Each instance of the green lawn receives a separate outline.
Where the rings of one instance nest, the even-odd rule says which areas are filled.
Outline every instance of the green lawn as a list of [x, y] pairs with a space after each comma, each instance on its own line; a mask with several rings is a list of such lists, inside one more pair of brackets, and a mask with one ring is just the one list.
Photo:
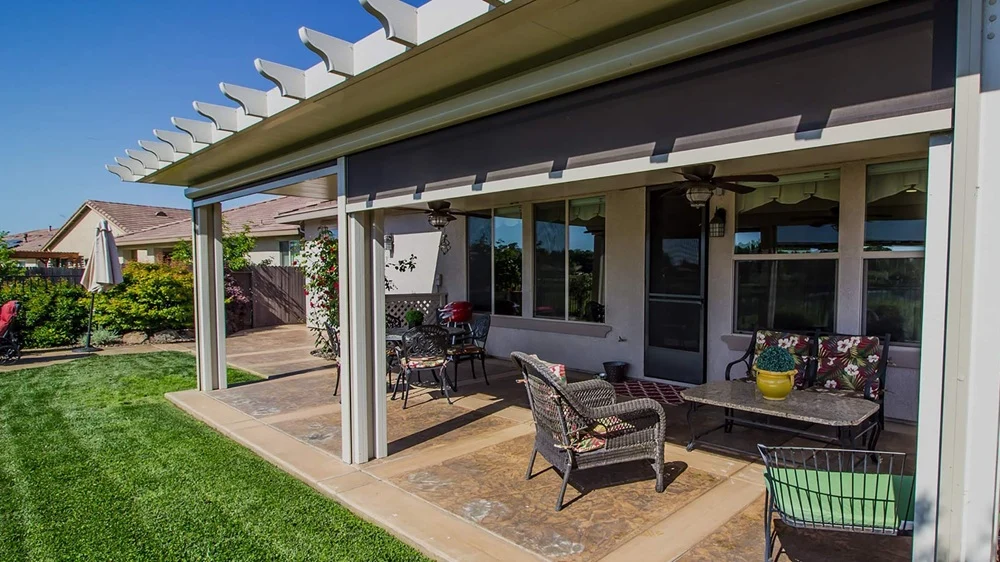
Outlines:
[[[162, 394], [195, 387], [194, 358], [181, 352], [92, 357], [50, 367], [0, 373], [0, 560], [233, 560], [423, 560], [419, 553], [205, 426], [169, 404]], [[247, 373], [230, 370], [230, 382], [253, 380]]]

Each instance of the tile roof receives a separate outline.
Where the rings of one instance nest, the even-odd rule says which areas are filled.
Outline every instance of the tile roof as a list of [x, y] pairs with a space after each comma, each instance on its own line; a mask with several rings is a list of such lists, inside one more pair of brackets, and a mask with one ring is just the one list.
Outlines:
[[[248, 224], [252, 233], [258, 236], [290, 234], [296, 232], [297, 226], [276, 223], [274, 219], [277, 215], [313, 204], [317, 200], [308, 198], [286, 196], [230, 209], [223, 212], [223, 218], [229, 229], [238, 230]], [[126, 245], [143, 242], [160, 242], [177, 241], [190, 238], [192, 230], [190, 212], [183, 220], [175, 221], [118, 237], [117, 242], [122, 245]]]
[[10, 234], [4, 238], [11, 246], [23, 251], [41, 251], [45, 245], [55, 234], [58, 229], [49, 228], [32, 230], [19, 233]]
[[276, 217], [279, 218], [303, 212], [308, 212], [317, 211], [325, 209], [334, 209], [338, 206], [336, 200], [321, 201], [317, 202], [314, 198], [311, 203], [298, 208], [290, 209], [277, 214]]
[[133, 233], [190, 217], [191, 213], [190, 209], [152, 206], [92, 200], [88, 200], [84, 204], [114, 223], [127, 233]]

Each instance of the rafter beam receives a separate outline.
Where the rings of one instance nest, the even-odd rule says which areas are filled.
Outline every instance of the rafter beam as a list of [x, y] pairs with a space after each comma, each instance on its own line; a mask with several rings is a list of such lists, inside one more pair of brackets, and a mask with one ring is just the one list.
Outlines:
[[327, 72], [349, 78], [355, 76], [355, 47], [352, 43], [302, 26], [298, 31], [300, 39], [304, 45], [319, 56], [325, 64]]
[[117, 175], [121, 181], [128, 182], [133, 182], [137, 179], [130, 169], [119, 165], [105, 165], [106, 170], [113, 174]]
[[169, 163], [175, 162], [179, 157], [174, 150], [172, 146], [166, 143], [158, 141], [143, 140], [139, 140], [138, 143], [141, 148], [155, 155], [160, 162]]
[[153, 132], [156, 137], [169, 144], [173, 147], [174, 151], [181, 154], [192, 154], [201, 148], [206, 145], [200, 143], [196, 143], [191, 135], [186, 132], [173, 131], [154, 129]]
[[255, 67], [261, 75], [270, 80], [276, 84], [282, 96], [293, 98], [297, 100], [304, 100], [343, 81], [343, 77], [335, 74], [331, 75], [321, 66], [315, 69], [304, 70], [264, 60], [259, 58], [254, 61]]
[[114, 157], [115, 161], [120, 165], [130, 170], [132, 174], [138, 177], [141, 177], [145, 175], [145, 167], [138, 161], [128, 157]]
[[266, 91], [225, 83], [220, 83], [220, 89], [225, 96], [239, 104], [248, 115], [264, 118], [269, 117], [295, 104], [298, 100], [282, 96], [278, 88]]
[[202, 121], [184, 118], [172, 117], [171, 120], [175, 127], [190, 134], [195, 142], [207, 144], [211, 144], [230, 135], [231, 133], [220, 131], [214, 123], [206, 121]]
[[160, 169], [160, 163], [156, 155], [146, 150], [126, 149], [125, 152], [131, 158], [141, 163], [145, 169], [154, 171]]
[[383, 27], [386, 39], [396, 42], [408, 48], [416, 47], [419, 43], [418, 9], [400, 0], [359, 0], [362, 7], [379, 21]]
[[261, 118], [248, 115], [242, 107], [235, 108], [203, 102], [195, 101], [191, 103], [196, 112], [211, 120], [220, 131], [233, 132], [237, 132], [256, 123], [261, 121]]

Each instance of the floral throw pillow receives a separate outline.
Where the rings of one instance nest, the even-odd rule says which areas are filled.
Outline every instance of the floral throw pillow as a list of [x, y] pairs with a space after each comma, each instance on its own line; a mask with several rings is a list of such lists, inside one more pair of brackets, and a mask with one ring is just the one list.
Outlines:
[[776, 346], [784, 348], [791, 354], [795, 364], [796, 373], [795, 380], [795, 388], [800, 389], [804, 388], [806, 383], [806, 372], [808, 368], [812, 344], [812, 337], [800, 334], [767, 330], [757, 330], [753, 358], [753, 362], [765, 348]]
[[879, 386], [878, 371], [882, 353], [882, 348], [879, 338], [868, 336], [824, 336], [819, 339], [819, 352], [816, 379], [816, 386], [823, 389], [848, 391], [864, 393], [867, 382], [871, 381], [872, 397], [878, 397], [880, 390]]

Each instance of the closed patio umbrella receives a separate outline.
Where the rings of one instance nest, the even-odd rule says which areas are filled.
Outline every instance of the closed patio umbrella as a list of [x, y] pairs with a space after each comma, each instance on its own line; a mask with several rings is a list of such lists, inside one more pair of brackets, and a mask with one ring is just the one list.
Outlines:
[[87, 353], [100, 350], [91, 346], [91, 338], [95, 299], [96, 294], [112, 287], [122, 282], [122, 273], [114, 237], [107, 221], [102, 221], [98, 226], [94, 244], [90, 258], [85, 267], [82, 278], [81, 283], [92, 296], [87, 335], [83, 347], [75, 349], [73, 351]]

